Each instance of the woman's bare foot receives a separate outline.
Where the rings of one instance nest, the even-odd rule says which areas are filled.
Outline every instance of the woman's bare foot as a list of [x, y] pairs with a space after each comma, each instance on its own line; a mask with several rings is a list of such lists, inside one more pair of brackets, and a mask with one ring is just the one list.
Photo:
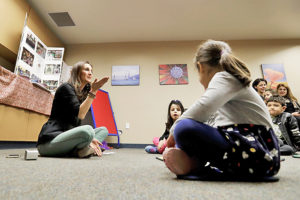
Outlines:
[[95, 153], [94, 149], [89, 146], [87, 146], [82, 149], [78, 150], [77, 154], [79, 158], [86, 158], [90, 157]]

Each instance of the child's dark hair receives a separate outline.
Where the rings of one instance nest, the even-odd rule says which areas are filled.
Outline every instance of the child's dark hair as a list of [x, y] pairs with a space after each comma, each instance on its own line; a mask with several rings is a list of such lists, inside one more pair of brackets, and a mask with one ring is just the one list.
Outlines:
[[271, 97], [267, 100], [266, 104], [268, 104], [270, 102], [276, 102], [281, 104], [281, 106], [286, 106], [285, 99], [282, 97], [278, 95], [275, 95]]
[[278, 95], [276, 91], [270, 88], [268, 89], [267, 90], [266, 88], [265, 93], [268, 92], [269, 92], [273, 95], [271, 96], [275, 96]]
[[170, 130], [170, 129], [174, 122], [170, 114], [170, 109], [173, 103], [174, 104], [179, 106], [181, 110], [181, 115], [185, 110], [182, 104], [179, 100], [172, 100], [169, 104], [168, 109], [168, 113], [166, 125], [166, 129], [169, 130]]

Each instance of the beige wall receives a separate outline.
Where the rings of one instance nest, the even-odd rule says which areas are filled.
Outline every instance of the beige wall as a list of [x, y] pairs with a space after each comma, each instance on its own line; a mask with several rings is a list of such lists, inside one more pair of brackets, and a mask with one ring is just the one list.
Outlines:
[[[111, 76], [111, 65], [140, 65], [140, 86], [111, 86], [111, 81], [102, 88], [109, 92], [118, 128], [124, 131], [121, 137], [121, 143], [151, 143], [153, 136], [159, 136], [164, 132], [167, 115], [167, 106], [171, 99], [180, 99], [183, 103], [185, 107], [189, 107], [204, 91], [199, 83], [196, 71], [192, 63], [192, 59], [196, 48], [200, 42], [195, 41], [191, 42], [164, 42], [142, 43], [118, 43], [102, 44], [80, 45], [71, 45], [67, 46], [68, 52], [65, 58], [66, 62], [71, 65], [80, 60], [89, 60], [94, 66], [94, 73], [96, 77]], [[236, 55], [246, 62], [251, 70], [253, 79], [258, 77], [262, 77], [261, 63], [283, 63], [285, 68], [288, 81], [296, 97], [300, 98], [300, 87], [297, 88], [299, 73], [300, 40], [270, 40], [268, 41], [229, 41]], [[159, 85], [158, 64], [188, 64], [189, 81], [189, 85], [179, 85], [175, 86]], [[130, 129], [125, 129], [125, 122], [130, 122]], [[112, 137], [108, 140], [116, 143], [116, 138]]]
[[0, 56], [6, 59], [14, 64], [16, 59], [20, 42], [22, 32], [24, 24], [26, 13], [28, 14], [27, 23], [28, 27], [48, 46], [57, 47], [63, 47], [64, 45], [56, 35], [46, 26], [45, 26], [43, 22], [25, 0], [1, 0], [0, 7], [1, 18], [0, 29]]

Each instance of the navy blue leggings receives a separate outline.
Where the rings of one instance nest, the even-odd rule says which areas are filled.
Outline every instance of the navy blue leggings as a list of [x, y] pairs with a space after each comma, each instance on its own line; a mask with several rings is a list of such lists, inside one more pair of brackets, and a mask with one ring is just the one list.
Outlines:
[[219, 132], [217, 129], [207, 125], [200, 122], [195, 121], [191, 119], [184, 119], [179, 121], [174, 131], [174, 137], [176, 144], [176, 146], [186, 152], [189, 156], [197, 159], [200, 165], [204, 164], [207, 162], [209, 162], [215, 166], [219, 166], [222, 165], [223, 156], [226, 151], [232, 147]]

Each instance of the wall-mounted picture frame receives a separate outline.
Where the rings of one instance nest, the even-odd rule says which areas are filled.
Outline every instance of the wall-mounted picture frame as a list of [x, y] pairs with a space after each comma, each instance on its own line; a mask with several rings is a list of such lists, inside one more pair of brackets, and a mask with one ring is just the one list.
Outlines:
[[265, 79], [266, 79], [268, 83], [267, 87], [268, 87], [275, 90], [278, 84], [278, 83], [285, 82], [286, 84], [287, 80], [285, 72], [283, 64], [262, 64], [262, 70], [264, 78]]
[[140, 84], [140, 69], [139, 65], [115, 65], [113, 66], [112, 67], [112, 72], [111, 85], [114, 86], [135, 86]]
[[159, 65], [159, 79], [160, 85], [177, 85], [188, 84], [188, 77], [187, 64], [163, 64]]

